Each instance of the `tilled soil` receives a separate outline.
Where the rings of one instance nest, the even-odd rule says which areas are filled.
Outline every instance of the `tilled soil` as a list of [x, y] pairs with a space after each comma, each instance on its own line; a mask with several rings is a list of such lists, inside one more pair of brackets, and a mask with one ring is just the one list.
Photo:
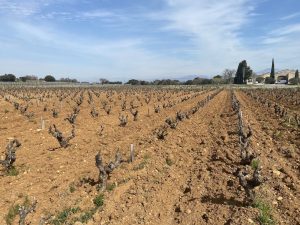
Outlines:
[[[238, 135], [238, 117], [232, 108], [231, 90], [185, 91], [167, 93], [164, 102], [177, 101], [172, 107], [162, 109], [160, 113], [155, 113], [152, 107], [162, 103], [152, 99], [148, 105], [143, 99], [144, 93], [138, 92], [140, 96], [138, 120], [134, 122], [128, 108], [123, 112], [120, 107], [121, 100], [114, 95], [112, 103], [112, 112], [109, 116], [101, 109], [99, 98], [94, 105], [100, 116], [94, 118], [90, 115], [91, 105], [87, 102], [88, 96], [86, 91], [75, 125], [75, 138], [70, 141], [71, 145], [65, 149], [58, 147], [58, 142], [47, 131], [49, 124], [55, 124], [66, 135], [70, 134], [72, 127], [64, 118], [72, 111], [72, 102], [69, 97], [61, 103], [54, 96], [46, 100], [50, 110], [53, 106], [60, 109], [59, 118], [53, 118], [50, 111], [43, 112], [44, 103], [33, 102], [28, 109], [36, 114], [34, 120], [27, 119], [8, 102], [0, 98], [0, 151], [2, 156], [9, 138], [16, 137], [22, 144], [17, 154], [15, 166], [20, 173], [15, 176], [7, 176], [3, 170], [0, 179], [0, 224], [4, 224], [10, 207], [23, 202], [27, 195], [29, 199], [34, 198], [38, 201], [36, 211], [26, 216], [26, 221], [38, 225], [42, 217], [50, 223], [65, 209], [76, 208], [80, 210], [67, 216], [66, 220], [59, 224], [74, 224], [77, 218], [93, 209], [95, 197], [99, 195], [98, 184], [98, 171], [95, 165], [95, 156], [99, 151], [105, 163], [112, 161], [118, 148], [124, 159], [129, 157], [130, 144], [134, 144], [135, 158], [134, 163], [124, 163], [113, 171], [108, 180], [109, 189], [103, 192], [104, 205], [96, 209], [86, 224], [238, 224], [258, 224], [259, 210], [245, 202], [246, 195], [235, 174], [240, 165], [240, 149]], [[257, 195], [271, 206], [273, 219], [278, 224], [300, 224], [299, 183], [299, 130], [283, 125], [276, 116], [269, 116], [269, 112], [241, 91], [233, 91], [240, 102], [245, 120], [251, 127], [253, 131], [251, 146], [258, 154], [265, 182], [256, 189]], [[167, 128], [168, 134], [164, 140], [159, 140], [156, 135], [156, 129], [164, 125], [166, 117], [175, 117], [177, 111], [185, 112], [195, 106], [200, 101], [205, 101], [204, 105], [194, 114], [178, 123], [176, 129]], [[124, 127], [119, 127], [119, 113], [129, 114], [129, 123]], [[40, 130], [40, 117], [45, 120], [46, 130]], [[97, 134], [101, 124], [104, 128], [102, 136]], [[218, 93], [209, 101], [204, 100], [213, 93]], [[282, 131], [282, 135], [273, 135], [276, 130]], [[136, 94], [129, 94], [128, 99], [134, 99]], [[18, 216], [12, 223], [17, 224]], [[102, 92], [100, 99], [106, 97]], [[187, 100], [179, 101], [187, 96]]]

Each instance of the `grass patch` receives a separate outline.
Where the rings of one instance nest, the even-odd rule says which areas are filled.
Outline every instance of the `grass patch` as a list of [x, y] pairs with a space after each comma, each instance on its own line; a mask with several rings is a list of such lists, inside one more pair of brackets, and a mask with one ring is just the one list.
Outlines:
[[75, 207], [73, 208], [69, 208], [62, 210], [64, 211], [59, 212], [56, 218], [51, 221], [51, 224], [58, 225], [62, 225], [66, 223], [70, 215], [74, 214], [80, 211], [80, 208], [79, 207]]
[[104, 202], [104, 195], [102, 194], [100, 194], [96, 196], [93, 200], [94, 205], [98, 208], [102, 206], [103, 206]]
[[283, 132], [279, 131], [277, 131], [273, 134], [273, 138], [277, 140], [280, 140], [283, 136]]
[[138, 171], [136, 170], [140, 170], [144, 168], [145, 168], [145, 166], [147, 163], [147, 161], [143, 160], [145, 161], [143, 161], [138, 165], [133, 168], [133, 170]]
[[13, 165], [7, 172], [7, 176], [16, 176], [20, 173], [19, 172]]
[[260, 161], [257, 159], [253, 159], [251, 162], [251, 167], [254, 171], [255, 170], [259, 168]]
[[110, 183], [112, 184], [108, 184], [106, 188], [108, 191], [112, 191], [116, 188], [116, 184], [114, 183]]
[[144, 160], [149, 160], [151, 158], [149, 154], [145, 154], [143, 157]]
[[145, 154], [143, 157], [143, 161], [132, 169], [136, 171], [138, 170], [142, 170], [141, 169], [145, 168], [146, 165], [149, 159], [151, 158], [149, 154]]
[[93, 216], [97, 211], [97, 207], [94, 207], [94, 208], [87, 210], [89, 211], [84, 212], [78, 217], [73, 218], [68, 224], [73, 224], [78, 221], [84, 224], [85, 224], [90, 220], [94, 217]]
[[102, 194], [98, 194], [93, 200], [93, 204], [94, 202], [95, 207], [92, 208], [87, 211], [83, 212], [80, 216], [73, 219], [71, 224], [76, 223], [74, 222], [78, 221], [85, 224], [86, 223], [93, 218], [94, 214], [97, 212], [98, 208], [102, 207], [104, 204], [104, 195]]
[[9, 209], [7, 215], [5, 216], [5, 220], [7, 225], [12, 225], [14, 220], [16, 219], [14, 218], [18, 215], [19, 211], [19, 207], [21, 207], [17, 204], [18, 205], [12, 205]]
[[73, 184], [72, 182], [69, 186], [69, 189], [70, 193], [74, 193], [76, 189], [75, 186], [74, 182]]
[[78, 221], [82, 223], [87, 223], [91, 218], [92, 220], [93, 215], [96, 213], [97, 209], [98, 208], [92, 208], [91, 210], [87, 211], [80, 215], [80, 217], [75, 221]]
[[274, 225], [275, 223], [272, 216], [272, 210], [271, 206], [267, 203], [259, 199], [258, 199], [254, 202], [253, 206], [258, 209], [259, 209], [259, 213], [258, 220], [261, 225]]

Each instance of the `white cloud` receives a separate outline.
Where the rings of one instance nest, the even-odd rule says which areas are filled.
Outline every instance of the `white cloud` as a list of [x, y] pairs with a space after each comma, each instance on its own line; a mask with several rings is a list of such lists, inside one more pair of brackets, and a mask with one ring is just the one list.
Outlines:
[[274, 44], [281, 43], [286, 40], [284, 37], [268, 37], [264, 38], [262, 43], [265, 44]]
[[300, 16], [300, 12], [296, 12], [298, 13], [295, 13], [285, 16], [279, 19], [284, 20], [289, 20]]
[[[43, 55], [45, 51], [49, 58], [53, 54], [52, 58], [59, 66], [55, 68], [52, 66], [53, 62], [44, 62], [41, 58], [38, 62], [24, 63], [29, 60], [19, 59], [16, 57], [15, 61], [21, 65], [26, 65], [23, 67], [19, 66], [15, 69], [21, 68], [26, 71], [26, 66], [31, 72], [30, 67], [35, 64], [37, 68], [41, 68], [40, 73], [48, 71], [48, 73], [56, 73], [59, 67], [64, 74], [74, 74], [78, 73], [85, 74], [84, 70], [89, 71], [89, 76], [95, 78], [105, 75], [117, 79], [125, 79], [121, 77], [133, 77], [142, 79], [157, 78], [163, 75], [171, 75], [173, 74], [182, 75], [196, 70], [191, 63], [170, 57], [163, 57], [147, 50], [143, 48], [144, 40], [136, 38], [132, 39], [120, 38], [113, 40], [102, 39], [102, 40], [86, 37], [74, 37], [73, 35], [49, 28], [42, 27], [22, 22], [18, 22], [13, 24], [14, 33], [19, 37], [18, 41], [20, 46], [32, 44], [41, 50], [38, 54]], [[65, 57], [65, 65], [55, 59], [55, 53], [50, 49], [55, 49], [61, 51], [65, 55], [58, 55], [57, 58], [61, 58]], [[74, 62], [68, 62], [73, 59], [79, 62], [73, 67]], [[6, 63], [5, 67], [12, 64]], [[70, 69], [66, 69], [68, 64]], [[82, 69], [78, 69], [80, 64]]]
[[35, 14], [40, 11], [43, 7], [47, 6], [49, 3], [53, 1], [54, 0], [43, 0], [45, 1], [31, 0], [22, 1], [16, 0], [0, 0], [0, 12], [1, 12], [5, 14], [10, 14], [19, 16], [23, 16], [27, 17]]
[[174, 31], [185, 36], [189, 37], [190, 41], [194, 44], [194, 50], [198, 51], [200, 55], [193, 61], [198, 61], [199, 67], [203, 68], [210, 73], [222, 70], [223, 68], [232, 66], [239, 60], [243, 59], [243, 53], [248, 50], [244, 46], [242, 37], [240, 36], [244, 25], [246, 25], [252, 17], [250, 15], [254, 9], [249, 0], [229, 0], [225, 1], [213, 0], [208, 1], [204, 0], [192, 1], [194, 0], [167, 0], [169, 7], [166, 11], [162, 12], [161, 15], [156, 17], [165, 19], [169, 24], [164, 28], [170, 31]]
[[271, 32], [271, 34], [278, 36], [282, 36], [289, 35], [293, 34], [298, 33], [300, 32], [300, 23], [295, 23], [297, 24], [293, 24], [287, 25], [283, 27], [277, 29]]
[[115, 16], [115, 14], [109, 11], [99, 10], [94, 10], [92, 11], [87, 11], [80, 14], [81, 17], [86, 18], [96, 18], [111, 17]]
[[[246, 59], [251, 67], [255, 70], [264, 69], [269, 66], [272, 56], [284, 63], [279, 67], [284, 68], [288, 65], [296, 66], [300, 57], [299, 40], [294, 36], [300, 32], [300, 24], [292, 24], [275, 28], [272, 32], [254, 34], [258, 41], [253, 45], [247, 45], [247, 31], [245, 27], [251, 27], [256, 32], [255, 27], [251, 26], [253, 21], [262, 15], [255, 12], [256, 0], [161, 0], [167, 4], [159, 10], [133, 13], [125, 10], [105, 9], [83, 9], [75, 12], [69, 11], [67, 7], [62, 11], [42, 10], [47, 7], [58, 2], [72, 2], [72, 0], [48, 0], [42, 1], [34, 0], [22, 1], [12, 0], [10, 5], [8, 1], [0, 0], [0, 12], [7, 11], [28, 17], [25, 21], [19, 18], [5, 22], [13, 29], [5, 33], [11, 34], [11, 41], [8, 36], [3, 43], [0, 38], [0, 45], [8, 49], [15, 49], [27, 46], [34, 48], [33, 53], [49, 56], [50, 62], [45, 62], [35, 56], [36, 62], [16, 56], [15, 62], [22, 65], [22, 69], [30, 71], [34, 67], [42, 71], [57, 73], [62, 72], [66, 74], [87, 74], [94, 78], [105, 75], [118, 79], [123, 76], [144, 79], [151, 78], [158, 78], [167, 75], [208, 74], [213, 75], [219, 73], [226, 68], [235, 68], [241, 60]], [[81, 33], [79, 29], [73, 33], [64, 28], [56, 18], [69, 20], [65, 23], [74, 23], [74, 20], [95, 21], [99, 20], [99, 27], [107, 22], [113, 26], [115, 37], [109, 36], [111, 26], [104, 27], [102, 31], [109, 35], [104, 36], [96, 32]], [[167, 35], [174, 46], [166, 48], [170, 51], [168, 56], [155, 44], [164, 42], [160, 39], [163, 35]], [[160, 34], [147, 36], [150, 29]], [[38, 16], [44, 20], [31, 20], [33, 16]], [[56, 56], [62, 60], [53, 60]], [[0, 59], [0, 68], [4, 66]], [[288, 20], [292, 15], [281, 20]], [[118, 29], [123, 29], [119, 36]], [[129, 33], [132, 29], [137, 32]], [[142, 26], [144, 21], [148, 25]], [[6, 65], [13, 65], [12, 61]]]

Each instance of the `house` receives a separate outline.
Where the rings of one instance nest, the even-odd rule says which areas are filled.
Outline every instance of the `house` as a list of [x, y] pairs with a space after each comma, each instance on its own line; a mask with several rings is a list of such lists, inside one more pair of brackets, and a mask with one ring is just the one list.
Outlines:
[[[291, 79], [295, 77], [295, 70], [284, 69], [286, 70], [282, 70], [275, 73], [275, 79], [277, 84], [287, 84], [289, 83]], [[262, 74], [256, 77], [260, 77], [265, 79], [265, 78], [270, 76], [270, 73], [266, 73]]]

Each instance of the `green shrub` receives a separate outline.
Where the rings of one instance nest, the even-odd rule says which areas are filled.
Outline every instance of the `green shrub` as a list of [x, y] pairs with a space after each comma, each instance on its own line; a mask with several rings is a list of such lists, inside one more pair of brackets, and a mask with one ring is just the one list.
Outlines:
[[97, 195], [93, 200], [93, 204], [94, 203], [96, 207], [100, 207], [103, 206], [104, 202], [104, 195], [102, 194]]

